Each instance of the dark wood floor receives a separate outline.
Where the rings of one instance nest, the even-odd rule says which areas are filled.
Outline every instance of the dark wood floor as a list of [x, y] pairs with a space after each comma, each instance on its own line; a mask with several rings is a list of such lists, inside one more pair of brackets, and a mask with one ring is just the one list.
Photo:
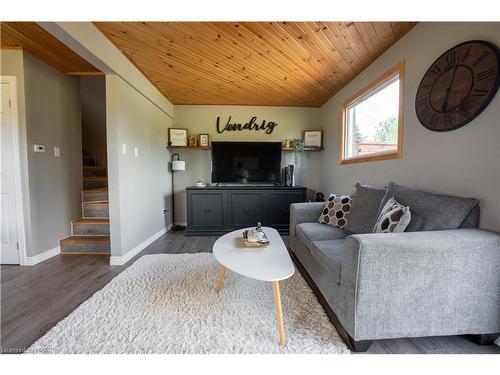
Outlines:
[[[210, 252], [216, 237], [187, 237], [181, 232], [172, 232], [161, 237], [124, 266], [108, 266], [108, 258], [99, 256], [58, 256], [31, 267], [9, 266], [1, 266], [1, 336], [0, 346], [2, 352], [20, 352], [29, 346], [94, 293], [103, 287], [113, 278], [133, 263], [136, 259], [145, 254]], [[487, 346], [479, 346], [461, 337], [453, 336], [387, 340], [374, 341], [368, 353], [500, 353], [500, 349], [497, 345]]]

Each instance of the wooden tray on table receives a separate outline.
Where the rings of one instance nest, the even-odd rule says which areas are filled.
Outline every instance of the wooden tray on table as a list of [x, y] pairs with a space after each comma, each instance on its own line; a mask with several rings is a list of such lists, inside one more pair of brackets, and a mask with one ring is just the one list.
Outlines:
[[264, 248], [268, 246], [270, 242], [264, 232], [263, 234], [263, 238], [260, 240], [256, 242], [251, 242], [247, 240], [247, 230], [243, 231], [242, 241], [241, 241], [245, 247], [254, 248]]

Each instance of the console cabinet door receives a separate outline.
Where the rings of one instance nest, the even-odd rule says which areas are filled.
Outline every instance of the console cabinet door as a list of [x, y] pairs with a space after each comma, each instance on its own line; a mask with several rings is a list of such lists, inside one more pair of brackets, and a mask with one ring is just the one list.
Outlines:
[[292, 192], [283, 191], [279, 192], [270, 192], [268, 199], [268, 208], [267, 212], [268, 222], [270, 226], [275, 226], [279, 228], [286, 227], [287, 229], [289, 225], [290, 215], [290, 205], [293, 203], [305, 202], [306, 198], [305, 196], [305, 192]]
[[234, 228], [238, 228], [252, 226], [256, 226], [258, 222], [264, 223], [264, 194], [260, 192], [231, 192], [230, 200], [231, 204], [231, 226]]
[[188, 226], [197, 230], [223, 230], [225, 226], [224, 214], [225, 210], [224, 196], [224, 192], [214, 191], [216, 192], [191, 192], [188, 198]]

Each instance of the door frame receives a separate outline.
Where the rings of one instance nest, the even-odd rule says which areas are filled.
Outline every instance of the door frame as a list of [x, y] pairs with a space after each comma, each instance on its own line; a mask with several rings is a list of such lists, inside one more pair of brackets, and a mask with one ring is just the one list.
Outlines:
[[21, 266], [27, 265], [26, 246], [26, 236], [25, 227], [24, 208], [22, 176], [21, 161], [22, 160], [20, 144], [20, 132], [18, 108], [17, 97], [17, 80], [15, 76], [0, 76], [0, 83], [8, 83], [10, 88], [10, 93], [13, 133], [14, 170], [14, 183], [16, 206], [17, 214], [16, 212], [18, 239], [17, 239], [19, 246], [19, 257]]

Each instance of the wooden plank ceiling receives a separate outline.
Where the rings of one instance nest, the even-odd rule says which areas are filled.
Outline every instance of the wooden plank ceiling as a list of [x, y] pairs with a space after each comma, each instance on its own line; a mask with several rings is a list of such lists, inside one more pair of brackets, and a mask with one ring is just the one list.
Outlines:
[[319, 107], [347, 84], [360, 72], [413, 27], [415, 23], [403, 22], [197, 22], [96, 22], [95, 24], [168, 99], [175, 104], [265, 105]]
[[79, 55], [42, 28], [36, 22], [0, 22], [0, 49], [22, 49], [62, 72], [71, 75], [95, 75], [102, 73], [89, 63]]

